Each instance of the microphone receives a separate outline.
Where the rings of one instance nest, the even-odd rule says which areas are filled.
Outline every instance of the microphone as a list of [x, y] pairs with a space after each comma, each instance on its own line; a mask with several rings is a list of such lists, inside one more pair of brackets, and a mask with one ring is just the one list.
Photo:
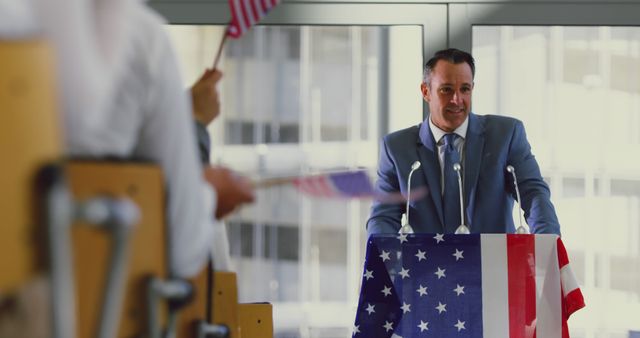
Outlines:
[[411, 190], [411, 179], [413, 172], [420, 168], [421, 164], [419, 161], [415, 161], [411, 166], [411, 170], [408, 177], [407, 186], [407, 193], [406, 212], [402, 214], [401, 223], [401, 229], [397, 232], [401, 233], [412, 234], [414, 233], [413, 229], [409, 223], [409, 206]]
[[519, 216], [519, 226], [516, 230], [517, 235], [518, 234], [528, 234], [530, 233], [528, 229], [523, 226], [522, 219], [522, 207], [517, 179], [515, 171], [515, 169], [512, 165], [508, 165], [506, 168], [507, 172], [511, 173], [513, 177], [515, 190], [516, 192], [516, 196], [519, 208], [518, 212]]
[[470, 230], [464, 223], [464, 206], [463, 201], [462, 180], [461, 175], [460, 170], [461, 172], [461, 166], [458, 162], [453, 165], [454, 172], [455, 170], [457, 175], [458, 181], [458, 186], [460, 202], [460, 209], [461, 225], [456, 229], [455, 234], [470, 234]]

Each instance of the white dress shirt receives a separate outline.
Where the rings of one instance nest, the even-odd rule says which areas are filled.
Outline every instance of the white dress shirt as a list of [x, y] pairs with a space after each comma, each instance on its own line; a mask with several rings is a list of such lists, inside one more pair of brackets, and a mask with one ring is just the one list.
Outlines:
[[126, 158], [132, 157], [151, 161], [161, 166], [166, 182], [168, 203], [169, 267], [171, 274], [178, 277], [190, 277], [199, 272], [206, 262], [213, 237], [214, 208], [216, 204], [216, 194], [203, 179], [202, 168], [197, 156], [197, 148], [190, 101], [183, 87], [183, 82], [179, 72], [176, 57], [163, 27], [163, 20], [142, 3], [135, 3], [129, 14], [129, 19], [133, 23], [127, 33], [123, 67], [115, 76], [115, 96], [107, 108], [98, 129], [94, 124], [78, 125], [78, 121], [67, 121], [66, 125], [74, 127], [66, 129], [68, 152], [76, 156], [116, 156]]
[[59, 75], [60, 109], [64, 114], [64, 133], [66, 150], [71, 156], [100, 158], [107, 156], [148, 160], [158, 164], [162, 170], [166, 181], [169, 246], [169, 271], [175, 277], [189, 277], [199, 272], [208, 258], [213, 243], [217, 267], [228, 267], [228, 245], [224, 225], [213, 218], [217, 199], [216, 192], [202, 179], [202, 169], [198, 159], [190, 100], [184, 88], [176, 57], [163, 26], [165, 21], [140, 1], [124, 0], [26, 0], [22, 1], [0, 0], [0, 39], [44, 38], [49, 41], [55, 54], [57, 71]]
[[[441, 172], [440, 179], [441, 177], [441, 195], [444, 191], [444, 136], [449, 133], [441, 129], [434, 124], [431, 120], [429, 117], [429, 126], [435, 141], [437, 145], [438, 151], [438, 155]], [[465, 143], [466, 135], [468, 127], [468, 115], [464, 122], [456, 129], [452, 132], [460, 136], [454, 141], [454, 145], [458, 151], [460, 155], [462, 169], [461, 175], [464, 171], [464, 157]], [[464, 175], [461, 176], [464, 178]]]

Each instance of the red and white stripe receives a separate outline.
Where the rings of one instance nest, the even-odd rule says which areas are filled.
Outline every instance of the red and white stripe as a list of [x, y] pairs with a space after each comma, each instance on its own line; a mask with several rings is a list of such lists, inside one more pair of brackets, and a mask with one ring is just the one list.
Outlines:
[[[570, 314], [584, 306], [584, 301], [576, 280], [570, 268], [566, 252], [560, 239], [555, 235], [505, 235], [483, 234], [481, 237], [482, 284], [491, 286], [483, 291], [483, 323], [484, 337], [534, 338], [569, 338], [566, 322]], [[504, 266], [509, 267], [505, 271]]]
[[557, 242], [558, 248], [558, 259], [560, 270], [563, 296], [562, 300], [563, 320], [563, 332], [567, 332], [566, 335], [568, 338], [568, 328], [566, 327], [566, 323], [571, 314], [585, 306], [585, 302], [577, 281], [570, 268], [567, 252], [562, 241], [558, 238]]
[[293, 182], [296, 187], [302, 192], [312, 196], [319, 197], [333, 197], [337, 195], [336, 191], [333, 185], [326, 176], [322, 175], [317, 176], [313, 176], [303, 177], [297, 179]]
[[274, 7], [281, 1], [279, 0], [229, 0], [229, 4], [232, 16], [232, 19], [227, 30], [227, 35], [233, 38], [238, 38], [244, 34], [250, 27], [256, 24]]

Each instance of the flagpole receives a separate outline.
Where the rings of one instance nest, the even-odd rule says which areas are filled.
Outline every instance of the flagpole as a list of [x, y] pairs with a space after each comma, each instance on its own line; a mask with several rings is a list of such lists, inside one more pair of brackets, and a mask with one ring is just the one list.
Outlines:
[[223, 37], [218, 48], [218, 50], [216, 54], [216, 56], [213, 63], [213, 68], [211, 69], [216, 69], [221, 56], [221, 55], [223, 48], [228, 36], [228, 32], [226, 28], [225, 31], [224, 30]]

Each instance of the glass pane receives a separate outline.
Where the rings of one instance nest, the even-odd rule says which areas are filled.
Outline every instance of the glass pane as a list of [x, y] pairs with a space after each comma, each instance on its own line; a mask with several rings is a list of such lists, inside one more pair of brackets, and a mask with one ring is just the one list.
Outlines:
[[[366, 140], [375, 136], [370, 132], [369, 117], [378, 115], [377, 106], [370, 103], [380, 94], [378, 84], [380, 57], [387, 57], [381, 54], [380, 45], [381, 34], [386, 34], [382, 27], [351, 27], [259, 26], [249, 31], [240, 39], [227, 41], [221, 66], [226, 76], [222, 90], [224, 118], [223, 139], [224, 144], [291, 143], [333, 141]], [[221, 27], [188, 26], [172, 25], [169, 30], [178, 46], [179, 54], [187, 71], [187, 83], [193, 82], [203, 67], [211, 65], [217, 44], [223, 31]]]
[[[223, 109], [225, 113], [224, 144], [282, 143], [296, 143], [300, 141], [300, 117], [298, 113], [300, 103], [298, 93], [300, 73], [300, 52], [297, 27], [273, 27], [268, 29], [251, 29], [240, 40], [228, 40], [225, 50], [224, 70], [230, 83], [225, 84], [223, 94], [224, 99]], [[243, 93], [246, 95], [235, 95], [235, 93]], [[247, 95], [252, 98], [247, 101]]]
[[637, 155], [640, 151], [640, 27], [480, 26], [473, 28], [473, 54], [477, 62], [477, 75], [475, 80], [474, 111], [480, 114], [497, 114], [513, 116], [524, 121], [529, 138], [544, 175], [550, 178], [553, 200], [558, 212], [564, 241], [568, 249], [572, 267], [580, 283], [588, 305], [569, 319], [572, 337], [629, 337], [632, 331], [640, 331], [637, 314], [640, 310], [640, 163]]

